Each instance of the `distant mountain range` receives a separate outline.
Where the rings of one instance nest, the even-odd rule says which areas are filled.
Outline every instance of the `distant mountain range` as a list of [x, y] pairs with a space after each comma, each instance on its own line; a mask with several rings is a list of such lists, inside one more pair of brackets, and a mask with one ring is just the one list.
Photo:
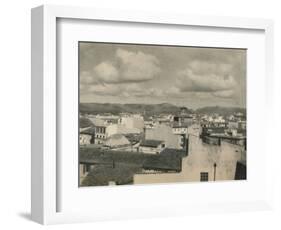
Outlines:
[[230, 107], [220, 107], [216, 106], [200, 108], [196, 110], [188, 109], [190, 108], [176, 106], [172, 104], [167, 103], [155, 104], [126, 104], [104, 103], [80, 103], [80, 113], [87, 113], [95, 114], [110, 113], [116, 115], [120, 113], [139, 113], [144, 114], [149, 116], [151, 115], [155, 115], [163, 113], [177, 114], [184, 108], [187, 113], [199, 113], [210, 114], [217, 113], [223, 115], [227, 115], [239, 112], [246, 113], [246, 108]]
[[246, 108], [234, 107], [227, 107], [213, 106], [210, 106], [206, 107], [200, 108], [196, 110], [196, 113], [207, 114], [211, 114], [218, 113], [218, 114], [226, 116], [229, 115], [236, 113], [244, 113], [242, 114], [246, 115]]
[[[139, 113], [149, 115], [165, 113], [170, 113], [175, 114], [179, 112], [180, 112], [180, 107], [170, 104], [166, 103], [158, 104], [123, 104], [103, 103], [105, 104], [99, 103], [80, 103], [80, 112], [83, 113], [93, 113], [91, 114], [108, 113], [116, 114], [123, 113]], [[189, 110], [187, 111], [191, 112], [193, 111]]]

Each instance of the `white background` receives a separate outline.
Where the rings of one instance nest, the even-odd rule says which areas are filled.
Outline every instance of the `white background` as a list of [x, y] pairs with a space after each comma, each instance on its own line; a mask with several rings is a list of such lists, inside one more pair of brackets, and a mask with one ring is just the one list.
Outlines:
[[280, 7], [277, 1], [264, 0], [260, 1], [233, 0], [191, 1], [186, 0], [182, 1], [146, 0], [139, 1], [105, 0], [96, 1], [70, 0], [37, 1], [33, 0], [9, 0], [1, 3], [0, 21], [1, 25], [1, 50], [0, 54], [1, 60], [1, 82], [0, 86], [1, 110], [0, 116], [1, 128], [1, 139], [0, 152], [1, 156], [0, 173], [1, 184], [0, 197], [0, 229], [15, 229], [19, 228], [38, 229], [42, 226], [29, 221], [30, 197], [30, 8], [45, 3], [66, 4], [108, 8], [140, 10], [151, 11], [156, 10], [164, 12], [216, 15], [271, 18], [275, 20], [275, 86], [274, 91], [276, 99], [275, 119], [276, 127], [275, 133], [269, 134], [276, 139], [274, 158], [275, 182], [275, 207], [274, 211], [248, 213], [239, 213], [223, 215], [207, 215], [160, 219], [136, 220], [54, 226], [50, 226], [46, 228], [59, 229], [78, 229], [82, 228], [113, 229], [176, 229], [201, 229], [205, 228], [212, 229], [280, 229], [281, 225], [281, 174], [280, 170], [281, 152], [279, 148], [280, 136], [279, 130], [281, 130], [279, 119], [281, 115], [280, 105], [281, 93], [281, 67], [277, 65], [281, 57], [280, 43], [281, 39], [281, 20]]
[[[264, 32], [259, 31], [232, 30], [205, 28], [184, 27], [184, 29], [175, 27], [171, 28], [161, 27], [144, 24], [133, 24], [120, 23], [110, 24], [80, 20], [68, 20], [61, 19], [57, 25], [58, 36], [57, 43], [59, 72], [57, 76], [59, 80], [59, 97], [60, 119], [57, 125], [60, 129], [59, 141], [60, 145], [60, 167], [61, 195], [60, 206], [63, 213], [72, 212], [78, 212], [81, 216], [91, 212], [100, 213], [103, 209], [107, 216], [113, 216], [120, 215], [120, 207], [124, 212], [124, 216], [131, 214], [138, 216], [151, 216], [154, 211], [159, 216], [168, 216], [178, 212], [181, 206], [176, 204], [181, 204], [185, 212], [195, 213], [196, 204], [200, 206], [199, 210], [203, 211], [203, 207], [199, 204], [205, 205], [207, 210], [211, 203], [220, 203], [224, 201], [228, 203], [258, 201], [265, 199], [267, 177], [262, 169], [265, 165], [265, 146], [256, 144], [264, 142], [264, 126], [260, 125], [260, 133], [256, 132], [256, 126], [264, 117], [264, 110], [260, 111], [260, 107], [264, 108], [265, 95], [264, 74]], [[142, 186], [121, 186], [117, 188], [102, 187], [98, 188], [78, 188], [77, 184], [78, 178], [77, 170], [78, 160], [78, 125], [77, 121], [78, 111], [78, 95], [77, 76], [78, 68], [77, 61], [78, 55], [77, 47], [78, 41], [94, 41], [132, 43], [163, 44], [216, 47], [247, 48], [247, 85], [255, 85], [247, 90], [247, 104], [248, 132], [247, 147], [248, 151], [247, 158], [248, 165], [247, 169], [247, 182], [243, 181], [235, 183], [216, 183], [174, 184]], [[142, 34], [149, 34], [145, 39]], [[124, 210], [135, 210], [128, 213]], [[149, 203], [150, 210], [146, 209]], [[106, 200], [101, 198], [106, 196]]]

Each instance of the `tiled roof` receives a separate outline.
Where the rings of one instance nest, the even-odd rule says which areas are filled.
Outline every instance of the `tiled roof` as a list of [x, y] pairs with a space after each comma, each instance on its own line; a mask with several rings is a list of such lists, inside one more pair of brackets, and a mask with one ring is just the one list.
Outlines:
[[169, 148], [165, 148], [161, 153], [160, 151], [160, 155], [165, 156], [172, 156], [183, 157], [187, 155], [186, 150], [180, 149]]
[[95, 126], [102, 127], [106, 127], [107, 126], [103, 120], [98, 118], [89, 118], [94, 125]]
[[133, 178], [134, 174], [141, 170], [139, 167], [116, 167], [102, 166], [98, 166], [93, 169], [82, 182], [82, 186], [99, 186], [108, 185], [110, 181], [114, 181], [117, 185], [132, 184], [133, 182]]
[[116, 151], [99, 149], [97, 148], [89, 149], [91, 148], [80, 148], [80, 157], [79, 159], [80, 163], [94, 164], [103, 165], [113, 165], [113, 161], [116, 167], [122, 165], [122, 167], [137, 167], [146, 169], [161, 170], [165, 171], [166, 170], [172, 170], [179, 171], [181, 168], [181, 161], [182, 157], [180, 155], [180, 150], [172, 150], [170, 149], [166, 150], [166, 153], [156, 155], [154, 154], [146, 154], [134, 152]]
[[95, 163], [108, 163], [113, 161], [118, 162], [124, 162], [129, 164], [133, 164], [142, 165], [144, 154], [135, 152], [118, 151], [114, 150], [107, 150], [100, 148], [90, 148], [80, 147], [79, 158], [80, 163], [86, 163], [90, 164]]
[[163, 155], [151, 155], [145, 159], [143, 164], [143, 168], [146, 169], [152, 170], [167, 171], [171, 170], [174, 171], [180, 171], [181, 169], [181, 158], [175, 155], [171, 155], [167, 156]]
[[81, 117], [80, 116], [79, 121], [80, 128], [86, 128], [92, 126], [93, 126], [93, 124], [90, 119], [89, 119], [85, 117]]

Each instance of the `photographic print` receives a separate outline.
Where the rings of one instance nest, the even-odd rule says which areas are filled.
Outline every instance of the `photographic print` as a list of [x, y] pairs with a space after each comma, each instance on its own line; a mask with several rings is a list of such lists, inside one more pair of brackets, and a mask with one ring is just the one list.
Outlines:
[[191, 182], [246, 180], [246, 145], [247, 141], [246, 128], [246, 63], [247, 53], [246, 49], [132, 44], [87, 42], [79, 42], [79, 138], [79, 186], [109, 186], [143, 184]]

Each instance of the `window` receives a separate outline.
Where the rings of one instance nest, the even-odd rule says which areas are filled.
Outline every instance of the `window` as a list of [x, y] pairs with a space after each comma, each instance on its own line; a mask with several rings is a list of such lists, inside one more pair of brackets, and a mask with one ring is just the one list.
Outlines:
[[208, 172], [201, 172], [200, 175], [200, 180], [201, 182], [208, 181]]

